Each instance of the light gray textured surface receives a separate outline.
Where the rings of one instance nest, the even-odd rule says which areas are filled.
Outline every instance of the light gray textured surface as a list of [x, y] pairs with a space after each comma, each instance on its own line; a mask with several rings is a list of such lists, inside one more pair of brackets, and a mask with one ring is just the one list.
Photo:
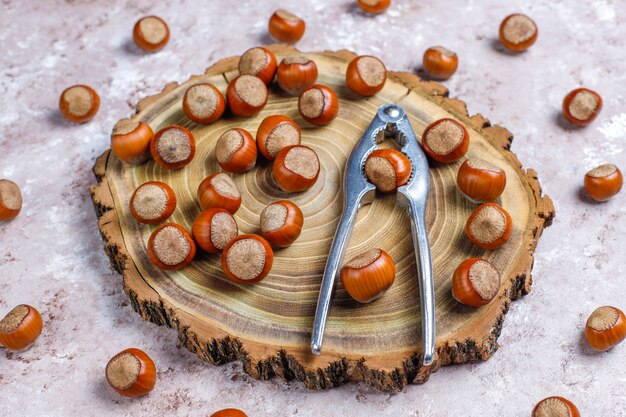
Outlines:
[[[611, 0], [510, 2], [463, 0], [440, 2], [396, 0], [385, 16], [367, 17], [356, 10], [351, 0], [215, 1], [198, 2], [1, 0], [0, 4], [0, 97], [0, 175], [21, 184], [25, 203], [18, 219], [0, 226], [0, 316], [20, 302], [40, 307], [46, 327], [36, 346], [23, 354], [0, 354], [0, 416], [82, 416], [207, 415], [228, 405], [242, 408], [252, 417], [281, 416], [428, 416], [485, 415], [527, 416], [538, 399], [551, 395], [564, 395], [576, 403], [584, 416], [626, 416], [626, 345], [604, 354], [593, 354], [580, 336], [587, 317], [597, 306], [611, 304], [626, 309], [626, 269], [623, 262], [626, 243], [625, 193], [607, 204], [594, 204], [579, 195], [585, 170], [608, 160], [626, 169], [626, 96], [626, 28], [621, 19], [626, 13], [625, 3]], [[480, 112], [515, 133], [513, 148], [525, 166], [537, 169], [545, 191], [556, 201], [557, 217], [553, 226], [547, 229], [537, 251], [533, 293], [512, 305], [502, 332], [500, 349], [489, 362], [447, 367], [434, 374], [428, 383], [392, 396], [355, 383], [327, 392], [310, 392], [297, 383], [255, 381], [245, 375], [236, 363], [214, 368], [177, 345], [175, 331], [145, 322], [133, 312], [121, 288], [121, 278], [108, 267], [87, 188], [94, 180], [90, 170], [96, 157], [109, 147], [109, 134], [114, 121], [129, 114], [139, 98], [159, 91], [166, 82], [186, 79], [221, 58], [237, 54], [254, 45], [268, 42], [265, 23], [273, 10], [281, 5], [305, 17], [308, 31], [298, 46], [301, 50], [348, 49], [381, 57], [390, 69], [410, 71], [419, 67], [423, 49], [439, 43], [459, 52], [459, 72], [447, 83], [452, 95], [466, 101], [471, 113]], [[108, 387], [102, 373], [110, 356], [131, 345], [147, 350], [159, 369], [157, 386], [150, 396], [136, 400], [121, 399]], [[540, 26], [539, 40], [529, 52], [514, 56], [500, 52], [495, 40], [500, 20], [516, 10], [528, 13]], [[586, 129], [570, 129], [559, 120], [561, 100], [569, 90], [582, 85], [599, 91], [606, 103], [598, 119]], [[67, 85], [88, 83], [102, 95], [101, 110], [91, 123], [77, 127], [62, 119], [57, 110], [58, 95]], [[137, 17], [157, 13], [169, 23], [173, 38], [164, 50], [156, 54], [142, 54], [132, 45], [131, 30]]]

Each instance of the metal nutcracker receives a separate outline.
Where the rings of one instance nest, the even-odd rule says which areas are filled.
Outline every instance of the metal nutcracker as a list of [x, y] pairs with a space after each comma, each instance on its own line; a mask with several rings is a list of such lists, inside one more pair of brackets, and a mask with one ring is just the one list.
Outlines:
[[355, 222], [358, 211], [361, 207], [372, 202], [375, 196], [375, 186], [367, 180], [364, 170], [366, 159], [371, 152], [378, 148], [377, 142], [388, 138], [394, 140], [412, 163], [412, 172], [408, 183], [397, 190], [398, 204], [405, 207], [411, 219], [411, 228], [420, 292], [422, 321], [423, 365], [429, 365], [434, 361], [435, 347], [435, 321], [434, 288], [431, 256], [425, 220], [426, 203], [429, 189], [429, 171], [427, 159], [420, 146], [403, 109], [396, 104], [386, 104], [379, 108], [376, 115], [365, 133], [355, 146], [347, 162], [344, 173], [343, 200], [343, 210], [331, 248], [325, 268], [317, 305], [312, 335], [311, 348], [313, 354], [319, 355], [322, 349], [323, 337], [336, 277]]

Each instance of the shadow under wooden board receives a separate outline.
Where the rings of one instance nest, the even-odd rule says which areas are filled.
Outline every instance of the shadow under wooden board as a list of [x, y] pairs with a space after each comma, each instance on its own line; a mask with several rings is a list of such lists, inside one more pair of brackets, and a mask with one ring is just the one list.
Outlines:
[[[91, 190], [106, 250], [114, 267], [124, 276], [124, 288], [137, 312], [145, 319], [177, 329], [181, 343], [212, 365], [241, 360], [245, 371], [255, 378], [266, 379], [276, 375], [285, 379], [303, 381], [310, 389], [326, 389], [351, 381], [362, 381], [384, 390], [396, 391], [411, 383], [421, 383], [443, 365], [488, 359], [498, 348], [497, 340], [510, 302], [530, 291], [533, 253], [543, 229], [550, 224], [555, 212], [550, 198], [543, 195], [534, 170], [524, 170], [515, 155], [509, 151], [512, 135], [503, 127], [493, 126], [482, 115], [468, 116], [464, 102], [447, 98], [445, 87], [410, 74], [390, 72], [384, 90], [367, 100], [354, 95], [345, 86], [345, 70], [354, 53], [342, 51], [336, 52], [305, 53], [319, 65], [319, 83], [329, 85], [337, 92], [340, 103], [339, 116], [327, 127], [313, 127], [298, 115], [297, 98], [286, 95], [273, 86], [267, 106], [253, 118], [238, 118], [228, 115], [210, 125], [197, 125], [186, 118], [180, 106], [185, 89], [197, 82], [211, 82], [225, 94], [227, 82], [237, 75], [238, 57], [225, 59], [182, 84], [169, 83], [160, 94], [141, 100], [132, 119], [146, 121], [155, 132], [168, 124], [180, 124], [193, 132], [197, 141], [197, 153], [191, 164], [177, 172], [163, 169], [151, 161], [139, 166], [125, 165], [107, 150], [97, 161], [94, 170], [98, 183]], [[336, 286], [321, 356], [313, 356], [308, 349], [321, 278], [329, 249], [342, 208], [341, 183], [344, 165], [352, 148], [368, 126], [380, 104], [397, 103], [404, 108], [418, 137], [429, 123], [444, 117], [453, 117], [468, 127], [471, 139], [468, 157], [479, 157], [495, 163], [507, 171], [507, 187], [499, 201], [511, 214], [514, 226], [511, 241], [498, 251], [485, 252], [470, 244], [464, 234], [464, 223], [475, 206], [462, 197], [454, 184], [459, 164], [442, 165], [431, 163], [431, 186], [427, 214], [435, 278], [437, 358], [434, 364], [425, 368], [421, 363], [421, 328], [419, 296], [409, 219], [393, 195], [380, 197], [360, 211], [345, 259], [377, 246], [389, 252], [397, 267], [396, 281], [384, 297], [364, 306], [350, 299], [339, 281]], [[318, 153], [321, 163], [321, 174], [313, 189], [295, 195], [282, 192], [273, 182], [270, 163], [261, 160], [252, 172], [232, 175], [242, 194], [243, 204], [235, 216], [241, 233], [258, 233], [259, 214], [266, 205], [279, 199], [290, 199], [300, 206], [306, 219], [302, 236], [289, 248], [275, 251], [275, 261], [269, 277], [254, 286], [243, 286], [230, 282], [221, 271], [219, 255], [198, 254], [194, 262], [180, 271], [161, 271], [150, 263], [145, 245], [154, 227], [136, 223], [127, 206], [135, 187], [152, 179], [168, 183], [177, 193], [178, 205], [171, 219], [189, 230], [200, 209], [195, 197], [198, 185], [207, 175], [220, 170], [214, 155], [214, 146], [221, 133], [232, 127], [243, 127], [254, 135], [261, 120], [270, 114], [285, 114], [302, 126], [303, 142]], [[485, 257], [502, 272], [502, 288], [493, 302], [481, 308], [462, 307], [451, 296], [451, 275], [460, 262], [469, 257]], [[269, 46], [279, 59], [299, 51], [287, 46]]]

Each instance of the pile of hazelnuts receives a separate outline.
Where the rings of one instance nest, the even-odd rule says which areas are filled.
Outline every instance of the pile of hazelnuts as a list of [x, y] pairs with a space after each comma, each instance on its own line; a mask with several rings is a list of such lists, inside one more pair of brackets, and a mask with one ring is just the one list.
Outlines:
[[[223, 172], [212, 173], [199, 184], [197, 195], [198, 203], [203, 211], [194, 222], [191, 235], [179, 224], [165, 223], [153, 231], [148, 242], [148, 257], [159, 268], [169, 270], [180, 269], [188, 265], [195, 256], [196, 244], [207, 253], [222, 252], [221, 263], [225, 275], [236, 283], [251, 284], [259, 282], [269, 274], [273, 260], [273, 247], [284, 248], [290, 246], [300, 235], [304, 220], [302, 210], [292, 201], [282, 200], [268, 205], [260, 214], [260, 234], [240, 235], [234, 215], [242, 203], [241, 193], [230, 175], [247, 172], [255, 168], [259, 154], [272, 163], [273, 178], [280, 189], [290, 193], [307, 191], [316, 183], [320, 169], [319, 158], [313, 149], [302, 144], [301, 129], [295, 121], [284, 115], [269, 115], [261, 121], [255, 136], [243, 128], [231, 128], [220, 135], [215, 146], [215, 157]], [[230, 81], [225, 96], [211, 83], [195, 83], [187, 89], [182, 100], [182, 110], [189, 119], [198, 124], [210, 124], [221, 118], [227, 107], [233, 116], [248, 117], [258, 114], [267, 104], [269, 95], [267, 87], [274, 79], [284, 92], [298, 97], [298, 108], [303, 120], [317, 126], [327, 125], [336, 117], [339, 107], [337, 96], [331, 88], [316, 83], [318, 74], [317, 65], [312, 59], [302, 55], [287, 56], [278, 64], [275, 55], [265, 47], [254, 47], [244, 53], [238, 62], [239, 75]], [[154, 134], [148, 124], [125, 119], [115, 125], [111, 139], [111, 150], [122, 162], [140, 164], [151, 158], [165, 169], [181, 169], [191, 162], [195, 155], [195, 137], [189, 130], [177, 125], [166, 126]], [[158, 224], [169, 218], [176, 208], [176, 196], [170, 186], [161, 182], [151, 181], [138, 186], [130, 200], [130, 212], [137, 221], [147, 224]], [[346, 72], [346, 83], [357, 95], [370, 96], [381, 90], [386, 80], [386, 70], [383, 63], [375, 57], [361, 56], [353, 60]], [[286, 18], [288, 12], [278, 11], [275, 16]]]

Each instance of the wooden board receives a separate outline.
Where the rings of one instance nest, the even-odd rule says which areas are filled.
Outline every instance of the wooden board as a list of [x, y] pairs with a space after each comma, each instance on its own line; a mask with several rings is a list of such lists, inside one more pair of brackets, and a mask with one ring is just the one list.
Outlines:
[[[147, 320], [177, 329], [181, 343], [204, 360], [217, 365], [240, 359], [246, 372], [256, 378], [266, 379], [275, 376], [302, 381], [311, 389], [325, 389], [351, 381], [362, 381], [385, 390], [399, 390], [409, 383], [421, 383], [443, 365], [489, 358], [498, 348], [497, 341], [510, 301], [530, 291], [534, 249], [544, 227], [548, 226], [555, 212], [550, 198], [543, 195], [534, 170], [524, 170], [514, 154], [509, 151], [512, 135], [503, 127], [493, 126], [482, 115], [469, 116], [463, 102], [447, 98], [447, 90], [442, 86], [405, 73], [390, 73], [384, 90], [368, 100], [354, 96], [345, 86], [344, 71], [354, 54], [344, 51], [333, 53], [306, 53], [318, 63], [319, 82], [330, 86], [339, 94], [340, 106], [338, 119], [323, 129], [308, 124], [298, 115], [297, 100], [272, 87], [269, 104], [254, 118], [235, 118], [230, 115], [211, 125], [195, 125], [181, 111], [182, 94], [191, 84], [201, 81], [211, 82], [224, 92], [228, 81], [237, 75], [238, 57], [227, 58], [182, 84], [169, 83], [161, 94], [141, 100], [133, 119], [146, 121], [155, 132], [166, 125], [179, 124], [193, 131], [197, 141], [197, 153], [192, 164], [179, 171], [164, 170], [151, 161], [137, 167], [125, 165], [107, 151], [97, 161], [94, 169], [98, 182], [91, 190], [107, 252], [114, 267], [124, 276], [124, 287], [135, 309]], [[431, 187], [427, 215], [434, 266], [437, 334], [437, 359], [431, 367], [421, 366], [421, 331], [419, 298], [409, 220], [392, 195], [379, 198], [360, 212], [346, 257], [352, 256], [366, 249], [381, 247], [391, 255], [397, 266], [396, 282], [384, 297], [365, 306], [351, 300], [338, 281], [328, 323], [322, 355], [317, 357], [309, 353], [310, 334], [324, 265], [342, 207], [340, 184], [345, 161], [381, 104], [397, 103], [404, 108], [419, 138], [427, 124], [442, 117], [453, 117], [469, 127], [471, 141], [468, 156], [484, 158], [506, 169], [507, 187], [500, 201], [513, 218], [514, 230], [510, 242], [500, 250], [486, 253], [470, 244], [463, 232], [465, 221], [475, 206], [462, 197], [454, 184], [458, 165], [431, 165]], [[299, 240], [290, 248], [277, 251], [271, 274], [255, 286], [240, 286], [229, 281], [220, 270], [219, 257], [200, 254], [191, 265], [177, 272], [160, 271], [149, 262], [146, 249], [147, 239], [154, 227], [137, 224], [129, 213], [128, 200], [136, 187], [147, 180], [160, 180], [172, 185], [179, 202], [171, 220], [189, 229], [201, 209], [196, 201], [196, 189], [203, 178], [219, 169], [214, 156], [214, 144], [222, 132], [233, 127], [244, 127], [254, 135], [261, 119], [273, 113], [290, 116], [303, 128], [303, 142], [317, 151], [322, 167], [318, 182], [309, 192], [291, 195], [280, 191], [271, 178], [271, 165], [265, 161], [249, 173], [233, 176], [243, 195], [243, 205], [235, 216], [242, 233], [258, 233], [259, 215], [264, 206], [278, 199], [290, 198], [304, 210], [305, 228]], [[451, 275], [461, 260], [474, 256], [487, 258], [502, 272], [502, 290], [491, 304], [478, 309], [460, 306], [451, 296]], [[271, 46], [278, 59], [298, 51], [287, 46]]]

